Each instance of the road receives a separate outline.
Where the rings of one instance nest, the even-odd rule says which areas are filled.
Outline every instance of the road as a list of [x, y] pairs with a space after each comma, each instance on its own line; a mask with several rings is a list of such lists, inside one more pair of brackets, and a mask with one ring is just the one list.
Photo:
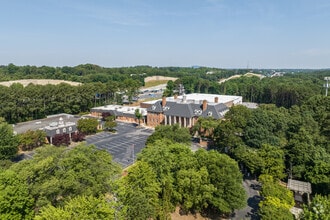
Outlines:
[[260, 183], [259, 183], [255, 180], [247, 178], [244, 178], [243, 182], [243, 186], [248, 196], [247, 202], [247, 206], [243, 209], [239, 210], [235, 210], [235, 214], [233, 218], [231, 219], [236, 220], [248, 219], [255, 220], [259, 220], [257, 213], [258, 208], [258, 204], [260, 200], [259, 189], [260, 191]]
[[150, 87], [142, 89], [141, 90], [142, 93], [138, 95], [139, 99], [142, 100], [152, 98], [161, 98], [163, 93], [166, 88], [166, 85], [168, 84], [161, 84], [161, 85]]

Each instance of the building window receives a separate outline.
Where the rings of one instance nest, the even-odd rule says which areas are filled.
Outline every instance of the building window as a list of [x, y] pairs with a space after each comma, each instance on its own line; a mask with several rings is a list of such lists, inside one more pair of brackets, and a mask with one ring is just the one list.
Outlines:
[[63, 128], [63, 133], [66, 133], [66, 128]]
[[72, 131], [72, 127], [71, 126], [67, 129], [71, 132]]
[[60, 130], [58, 128], [56, 131], [56, 134], [60, 134]]

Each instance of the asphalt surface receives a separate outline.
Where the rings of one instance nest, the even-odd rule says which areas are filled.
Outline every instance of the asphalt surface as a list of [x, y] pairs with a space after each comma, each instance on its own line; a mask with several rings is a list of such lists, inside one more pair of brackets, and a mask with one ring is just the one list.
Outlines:
[[139, 94], [138, 96], [140, 101], [141, 100], [153, 98], [161, 98], [163, 93], [164, 92], [145, 92], [147, 93]]
[[139, 99], [142, 100], [152, 98], [161, 98], [164, 91], [165, 91], [167, 84], [162, 84], [160, 85], [151, 87], [143, 89], [141, 89], [141, 91], [142, 93], [138, 95]]
[[153, 129], [139, 128], [134, 125], [135, 124], [127, 123], [117, 122], [116, 133], [106, 132], [97, 133], [96, 135], [88, 136], [86, 139], [86, 143], [95, 145], [97, 149], [104, 150], [108, 152], [113, 156], [113, 160], [120, 164], [124, 169], [132, 164], [133, 164], [136, 159], [137, 154], [145, 147], [145, 143], [148, 137], [153, 133]]
[[261, 198], [259, 194], [260, 187], [260, 183], [253, 179], [245, 178], [243, 181], [243, 186], [246, 192], [248, 197], [247, 201], [247, 205], [244, 209], [236, 210], [234, 216], [230, 219], [237, 220], [248, 219], [255, 220], [259, 220], [259, 216], [257, 215], [258, 207], [258, 202], [259, 204]]

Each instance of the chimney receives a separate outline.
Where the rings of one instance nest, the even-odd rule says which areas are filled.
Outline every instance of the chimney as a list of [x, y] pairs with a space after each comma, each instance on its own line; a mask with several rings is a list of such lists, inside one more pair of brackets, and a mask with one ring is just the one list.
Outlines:
[[218, 99], [220, 98], [216, 97], [214, 99], [215, 104], [216, 103], [218, 103]]
[[164, 97], [166, 96], [162, 97], [162, 107], [165, 107], [166, 105], [166, 97]]
[[207, 100], [203, 100], [202, 109], [202, 111], [205, 111], [207, 108]]

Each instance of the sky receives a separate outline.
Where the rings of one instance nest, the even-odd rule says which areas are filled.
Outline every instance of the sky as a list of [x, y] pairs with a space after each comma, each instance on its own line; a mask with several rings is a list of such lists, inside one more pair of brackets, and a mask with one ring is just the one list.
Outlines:
[[6, 65], [12, 63], [16, 65], [57, 66], [75, 66], [81, 64], [91, 63], [106, 67], [124, 67], [142, 65], [146, 65], [158, 67], [171, 66], [189, 67], [195, 65], [200, 66], [224, 68], [330, 68], [330, 0], [324, 0], [0, 0], [0, 65]]

